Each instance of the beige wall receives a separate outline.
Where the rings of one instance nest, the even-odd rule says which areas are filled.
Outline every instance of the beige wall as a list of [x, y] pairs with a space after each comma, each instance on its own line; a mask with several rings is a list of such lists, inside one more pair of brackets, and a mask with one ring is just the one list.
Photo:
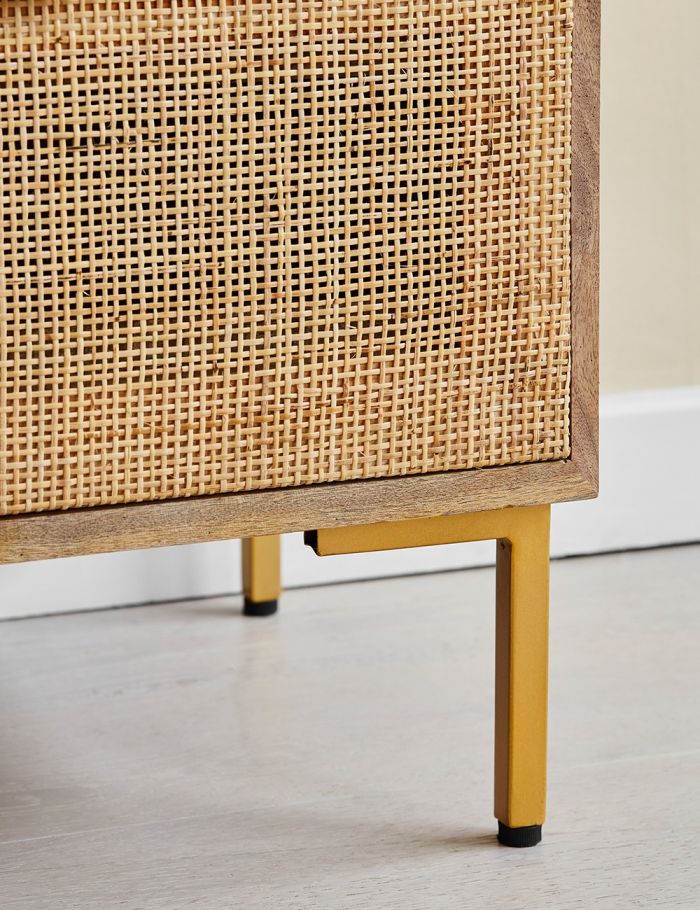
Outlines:
[[611, 392], [700, 383], [700, 49], [700, 0], [603, 0], [602, 117], [601, 373], [603, 392]]

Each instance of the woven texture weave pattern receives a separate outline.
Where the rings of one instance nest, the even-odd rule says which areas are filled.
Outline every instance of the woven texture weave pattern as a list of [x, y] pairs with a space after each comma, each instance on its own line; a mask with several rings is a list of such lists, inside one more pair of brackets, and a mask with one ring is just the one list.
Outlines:
[[1, 254], [0, 271], [0, 510], [14, 513], [560, 459], [569, 455], [571, 74], [572, 0], [320, 0], [33, 2], [0, 3]]

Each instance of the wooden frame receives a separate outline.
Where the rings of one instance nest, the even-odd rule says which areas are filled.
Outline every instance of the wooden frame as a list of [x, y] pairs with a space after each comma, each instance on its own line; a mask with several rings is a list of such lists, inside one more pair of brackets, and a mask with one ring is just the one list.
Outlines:
[[572, 129], [572, 305], [571, 458], [565, 460], [377, 480], [364, 480], [264, 491], [81, 509], [0, 518], [0, 564], [12, 562], [282, 533], [317, 528], [499, 509], [510, 506], [541, 505], [596, 496], [598, 480], [598, 222], [600, 0], [575, 0]]

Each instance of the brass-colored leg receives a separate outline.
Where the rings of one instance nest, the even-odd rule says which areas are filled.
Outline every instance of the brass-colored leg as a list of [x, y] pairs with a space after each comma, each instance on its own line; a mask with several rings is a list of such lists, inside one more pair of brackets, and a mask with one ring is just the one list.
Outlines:
[[499, 539], [497, 547], [496, 616], [495, 809], [495, 815], [499, 822], [499, 840], [509, 846], [532, 846], [540, 841], [545, 814], [546, 791], [549, 548], [549, 508], [523, 510], [523, 521], [513, 528], [508, 539]]
[[376, 524], [367, 526], [323, 529], [306, 533], [305, 540], [320, 556], [493, 539], [498, 540], [497, 555], [495, 799], [495, 814], [499, 823], [499, 841], [510, 846], [532, 846], [540, 841], [545, 812], [547, 696], [549, 546], [550, 506], [546, 505]]
[[280, 537], [275, 535], [251, 538], [242, 540], [242, 567], [244, 598], [244, 614], [250, 616], [267, 616], [276, 612], [281, 591], [280, 564]]

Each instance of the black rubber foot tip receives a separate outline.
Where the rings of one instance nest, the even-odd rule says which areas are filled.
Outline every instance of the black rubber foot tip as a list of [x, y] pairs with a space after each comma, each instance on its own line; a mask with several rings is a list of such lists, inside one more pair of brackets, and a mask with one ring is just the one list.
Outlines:
[[278, 600], [261, 601], [257, 602], [250, 600], [246, 597], [244, 600], [244, 605], [243, 612], [245, 616], [250, 616], [261, 617], [273, 615], [277, 612], [278, 604]]
[[512, 828], [498, 821], [498, 840], [501, 844], [509, 847], [520, 848], [533, 847], [540, 843], [542, 836], [542, 825], [536, 825]]

